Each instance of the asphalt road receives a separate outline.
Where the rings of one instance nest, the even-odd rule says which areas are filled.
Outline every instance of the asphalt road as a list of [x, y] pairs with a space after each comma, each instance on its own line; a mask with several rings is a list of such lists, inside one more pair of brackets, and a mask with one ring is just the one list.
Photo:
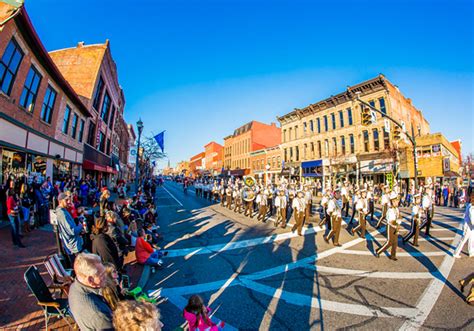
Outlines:
[[[166, 330], [172, 330], [183, 324], [182, 310], [191, 294], [200, 294], [214, 311], [213, 318], [227, 322], [226, 330], [330, 330], [347, 328], [368, 330], [449, 329], [474, 329], [474, 308], [464, 303], [457, 281], [474, 270], [474, 265], [465, 253], [461, 259], [453, 259], [452, 251], [457, 244], [462, 211], [439, 207], [435, 210], [434, 225], [429, 241], [422, 235], [419, 247], [401, 246], [398, 250], [398, 261], [390, 261], [386, 255], [376, 259], [372, 252], [385, 242], [384, 227], [381, 232], [368, 225], [367, 242], [349, 234], [344, 223], [339, 242], [344, 245], [338, 248], [326, 243], [321, 236], [325, 232], [314, 223], [306, 224], [303, 237], [293, 234], [289, 229], [275, 229], [271, 220], [262, 223], [196, 197], [191, 189], [186, 196], [179, 184], [168, 182], [156, 191], [160, 229], [164, 236], [161, 246], [170, 252], [165, 261], [167, 266], [153, 274], [147, 286], [153, 295], [166, 297], [167, 301], [159, 305]], [[403, 209], [403, 216], [408, 217], [408, 209]], [[403, 226], [408, 227], [408, 220]]]

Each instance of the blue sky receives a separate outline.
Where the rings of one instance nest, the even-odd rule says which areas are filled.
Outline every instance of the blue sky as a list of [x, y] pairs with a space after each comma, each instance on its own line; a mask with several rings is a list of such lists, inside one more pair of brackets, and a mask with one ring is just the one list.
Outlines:
[[172, 165], [197, 153], [211, 140], [220, 142], [237, 127], [253, 119], [265, 122], [275, 122], [277, 116], [343, 91], [347, 85], [352, 85], [382, 73], [421, 109], [430, 123], [432, 132], [443, 132], [449, 140], [462, 139], [464, 152], [474, 152], [474, 54], [473, 1], [384, 0], [376, 1], [223, 0], [113, 1], [97, 1], [26, 0], [26, 6], [34, 25], [48, 50], [75, 46], [79, 40], [91, 44], [110, 40], [112, 53], [118, 67], [119, 79], [126, 96], [125, 120], [135, 123], [140, 115], [145, 124], [145, 134], [166, 130], [165, 147]]

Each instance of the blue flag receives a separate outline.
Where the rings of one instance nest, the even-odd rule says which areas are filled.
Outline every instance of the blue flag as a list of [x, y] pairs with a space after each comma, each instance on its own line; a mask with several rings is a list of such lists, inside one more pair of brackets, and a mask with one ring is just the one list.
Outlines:
[[154, 138], [161, 149], [163, 153], [164, 151], [164, 132], [166, 131], [164, 131], [160, 133], [155, 136], [154, 137]]

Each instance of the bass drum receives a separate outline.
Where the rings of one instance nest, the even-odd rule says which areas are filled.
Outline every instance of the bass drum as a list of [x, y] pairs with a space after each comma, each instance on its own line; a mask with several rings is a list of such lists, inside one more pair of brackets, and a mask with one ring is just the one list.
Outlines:
[[247, 186], [242, 189], [242, 199], [247, 202], [252, 201], [256, 198], [255, 191], [250, 187]]

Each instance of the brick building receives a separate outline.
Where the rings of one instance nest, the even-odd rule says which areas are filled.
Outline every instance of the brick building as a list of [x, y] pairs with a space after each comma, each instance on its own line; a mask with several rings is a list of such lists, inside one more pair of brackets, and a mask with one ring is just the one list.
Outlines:
[[88, 109], [56, 66], [40, 40], [24, 7], [17, 8], [1, 2], [0, 7], [0, 57], [0, 155], [0, 183], [10, 176], [18, 177], [25, 176], [31, 180], [34, 176], [43, 177], [50, 175], [55, 181], [66, 175], [80, 176], [84, 150], [83, 143], [86, 137], [85, 132], [86, 123], [91, 115]]
[[202, 174], [206, 166], [205, 152], [202, 152], [197, 154], [190, 158], [189, 165], [189, 170], [190, 174], [194, 177], [198, 176]]
[[223, 146], [213, 141], [204, 146], [205, 152], [205, 169], [210, 172], [208, 174], [214, 175], [221, 172], [223, 165]]
[[118, 82], [117, 68], [111, 53], [109, 40], [102, 44], [86, 45], [81, 41], [75, 47], [53, 51], [49, 53], [57, 67], [72, 86], [92, 115], [88, 125], [84, 149], [84, 157], [83, 168], [86, 173], [92, 175], [99, 181], [107, 183], [115, 180], [121, 161], [128, 159], [128, 150], [119, 146], [128, 146], [128, 136], [125, 131], [123, 116], [125, 100], [123, 91]]
[[398, 143], [393, 141], [393, 125], [391, 125], [392, 132], [384, 132], [384, 119], [378, 114], [376, 123], [364, 127], [361, 122], [361, 106], [355, 100], [356, 93], [360, 91], [360, 99], [376, 107], [397, 120], [404, 122], [408, 132], [414, 131], [416, 136], [428, 134], [430, 129], [427, 121], [420, 110], [413, 106], [411, 99], [404, 97], [397, 87], [388, 81], [384, 76], [380, 76], [348, 88], [343, 92], [301, 109], [297, 109], [278, 118], [282, 128], [282, 142], [283, 158], [285, 162], [285, 174], [319, 179], [325, 182], [337, 173], [353, 181], [358, 178], [372, 180], [376, 183], [385, 181], [385, 174], [392, 172], [397, 159]]
[[274, 122], [269, 125], [256, 121], [252, 121], [235, 130], [233, 134], [224, 138], [224, 166], [226, 175], [241, 176], [246, 175], [250, 173], [251, 166], [250, 157], [250, 153], [263, 148], [279, 145], [281, 142], [281, 130]]
[[250, 153], [251, 174], [257, 178], [265, 179], [265, 175], [268, 181], [274, 182], [276, 181], [276, 177], [280, 175], [282, 170], [282, 156], [281, 149], [279, 145], [270, 147], [257, 150]]

